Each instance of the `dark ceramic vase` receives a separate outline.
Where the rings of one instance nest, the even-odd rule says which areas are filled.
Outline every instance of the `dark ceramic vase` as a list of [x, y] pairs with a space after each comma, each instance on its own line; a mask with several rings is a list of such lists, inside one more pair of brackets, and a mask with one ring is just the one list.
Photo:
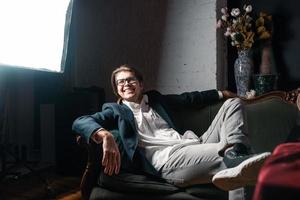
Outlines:
[[277, 75], [273, 74], [256, 74], [252, 76], [254, 77], [253, 78], [254, 88], [256, 92], [257, 97], [258, 96], [271, 91], [275, 90], [276, 88], [277, 79], [278, 79]]

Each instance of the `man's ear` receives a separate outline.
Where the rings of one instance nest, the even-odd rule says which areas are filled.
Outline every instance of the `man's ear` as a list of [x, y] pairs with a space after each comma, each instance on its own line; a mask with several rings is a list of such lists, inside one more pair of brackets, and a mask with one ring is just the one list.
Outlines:
[[139, 82], [142, 92], [144, 90], [144, 86], [143, 82]]

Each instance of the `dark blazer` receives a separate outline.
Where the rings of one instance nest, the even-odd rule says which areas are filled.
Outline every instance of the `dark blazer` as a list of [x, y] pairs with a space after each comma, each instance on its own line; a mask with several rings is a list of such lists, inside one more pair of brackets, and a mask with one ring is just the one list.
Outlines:
[[[138, 143], [137, 132], [133, 113], [125, 104], [109, 103], [105, 103], [102, 108], [102, 111], [94, 114], [80, 117], [75, 120], [72, 127], [73, 131], [84, 137], [87, 143], [89, 143], [91, 135], [100, 128], [104, 128], [112, 132], [118, 143], [121, 154], [130, 160], [125, 162], [133, 162], [136, 155], [139, 159], [139, 166], [142, 171], [152, 174], [156, 174], [158, 173], [140, 152], [137, 147]], [[170, 114], [170, 110], [179, 107], [199, 107], [217, 102], [219, 98], [217, 90], [209, 90], [201, 92], [196, 91], [183, 93], [179, 95], [163, 95], [156, 91], [149, 91], [144, 94], [148, 94], [149, 104], [170, 126], [180, 133], [180, 131], [173, 122], [172, 117]], [[125, 164], [122, 159], [122, 166], [126, 168]]]

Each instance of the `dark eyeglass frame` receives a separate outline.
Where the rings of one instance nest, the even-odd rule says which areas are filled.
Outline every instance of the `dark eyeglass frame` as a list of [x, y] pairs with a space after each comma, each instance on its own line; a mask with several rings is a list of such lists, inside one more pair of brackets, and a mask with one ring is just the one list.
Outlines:
[[116, 85], [119, 86], [123, 86], [127, 83], [126, 82], [129, 84], [136, 84], [138, 81], [139, 80], [135, 77], [127, 77], [129, 78], [121, 79], [116, 80]]

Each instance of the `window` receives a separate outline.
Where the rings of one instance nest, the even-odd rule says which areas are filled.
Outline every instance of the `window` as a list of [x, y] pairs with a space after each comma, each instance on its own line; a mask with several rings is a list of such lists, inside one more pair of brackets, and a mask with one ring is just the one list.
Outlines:
[[70, 0], [0, 0], [0, 67], [18, 67], [60, 72], [61, 72], [61, 63], [64, 44], [64, 36], [66, 13]]

